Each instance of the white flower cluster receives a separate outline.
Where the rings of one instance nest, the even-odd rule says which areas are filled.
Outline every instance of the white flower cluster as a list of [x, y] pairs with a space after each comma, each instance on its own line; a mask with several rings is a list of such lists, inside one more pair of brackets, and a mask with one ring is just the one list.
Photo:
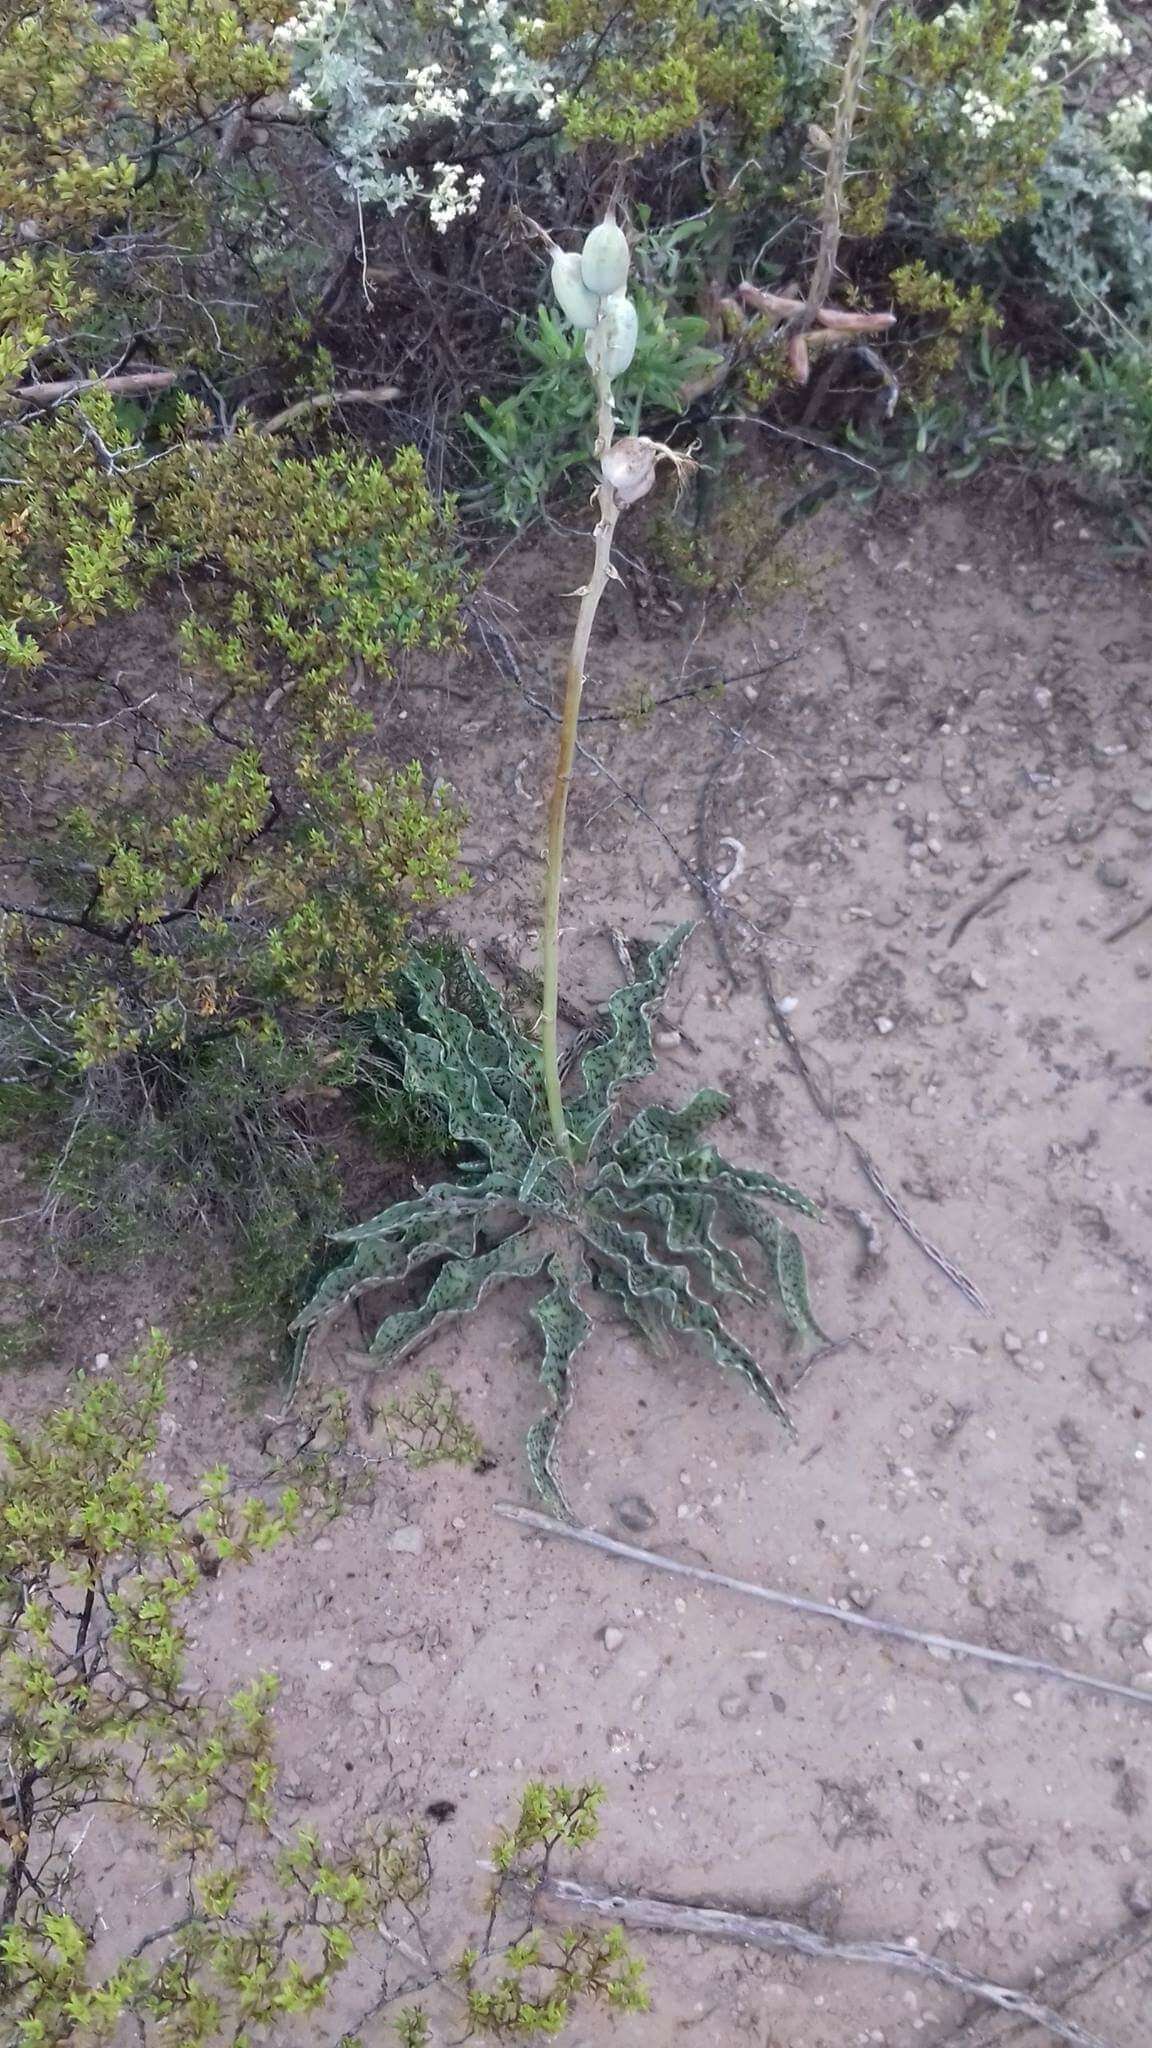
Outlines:
[[1122, 193], [1142, 203], [1152, 204], [1152, 171], [1148, 170], [1135, 171], [1123, 164], [1117, 163], [1115, 168], [1118, 187]]
[[1124, 467], [1124, 456], [1121, 450], [1113, 445], [1091, 447], [1086, 453], [1085, 459], [1088, 466], [1102, 477], [1116, 476]]
[[1126, 57], [1131, 54], [1131, 42], [1111, 14], [1106, 0], [1091, 0], [1083, 25], [1081, 44], [1085, 54], [1091, 58]]
[[483, 174], [468, 175], [460, 163], [436, 162], [430, 184], [400, 158], [414, 137], [445, 129], [474, 136], [518, 108], [549, 118], [560, 104], [556, 84], [523, 48], [520, 28], [511, 21], [511, 0], [432, 0], [421, 10], [404, 0], [295, 0], [293, 15], [274, 31], [276, 40], [292, 50], [295, 76], [290, 102], [304, 114], [323, 112], [338, 171], [359, 200], [382, 205], [394, 212], [422, 202], [439, 232], [476, 210], [483, 185]]
[[483, 173], [476, 173], [466, 179], [462, 165], [438, 161], [433, 167], [437, 181], [427, 193], [429, 216], [434, 227], [441, 235], [458, 220], [474, 214], [478, 207], [484, 183]]
[[980, 140], [988, 139], [999, 127], [1014, 120], [1010, 110], [977, 88], [970, 87], [961, 95], [959, 111], [962, 117]]
[[1108, 119], [1109, 140], [1114, 148], [1122, 152], [1137, 149], [1143, 140], [1145, 130], [1152, 115], [1152, 102], [1144, 94], [1136, 93], [1121, 98], [1111, 110]]
[[338, 0], [301, 0], [297, 12], [273, 30], [272, 41], [282, 44], [296, 45], [325, 35], [336, 16]]
[[444, 82], [443, 65], [431, 60], [421, 67], [408, 69], [406, 76], [409, 93], [407, 101], [398, 109], [400, 116], [415, 125], [424, 121], [447, 120], [456, 124], [470, 100], [467, 86], [450, 86]]

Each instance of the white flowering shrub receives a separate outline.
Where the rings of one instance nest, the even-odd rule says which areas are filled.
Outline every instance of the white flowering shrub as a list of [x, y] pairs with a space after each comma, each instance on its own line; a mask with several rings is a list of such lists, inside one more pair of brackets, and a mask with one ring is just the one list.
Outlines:
[[297, 11], [276, 30], [276, 40], [291, 51], [295, 82], [290, 96], [298, 110], [322, 119], [339, 173], [359, 203], [381, 205], [391, 213], [423, 203], [433, 226], [440, 232], [477, 211], [484, 185], [484, 168], [468, 161], [478, 142], [528, 127], [547, 127], [556, 114], [557, 92], [545, 68], [528, 56], [505, 0], [322, 0], [301, 0]]

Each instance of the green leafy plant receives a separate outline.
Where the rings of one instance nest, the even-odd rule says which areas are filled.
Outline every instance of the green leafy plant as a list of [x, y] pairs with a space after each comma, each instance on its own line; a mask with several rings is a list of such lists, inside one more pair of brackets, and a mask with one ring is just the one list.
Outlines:
[[[779, 1416], [783, 1411], [773, 1382], [724, 1322], [715, 1302], [724, 1297], [752, 1304], [773, 1295], [798, 1337], [818, 1335], [809, 1301], [802, 1248], [795, 1232], [766, 1205], [812, 1216], [814, 1203], [773, 1176], [733, 1166], [700, 1138], [729, 1105], [723, 1094], [704, 1089], [680, 1112], [648, 1106], [620, 1125], [614, 1113], [619, 1089], [653, 1070], [651, 1023], [688, 933], [683, 926], [651, 950], [642, 973], [609, 1001], [607, 1035], [583, 1055], [580, 1092], [564, 1106], [574, 1162], [559, 1154], [550, 1135], [539, 1048], [520, 1031], [499, 995], [466, 952], [448, 970], [415, 956], [400, 973], [396, 1008], [375, 1019], [381, 1042], [402, 1065], [405, 1089], [443, 1118], [459, 1151], [460, 1180], [441, 1184], [335, 1236], [348, 1253], [324, 1278], [296, 1323], [299, 1369], [314, 1335], [349, 1303], [418, 1275], [431, 1278], [417, 1306], [397, 1309], [381, 1322], [371, 1344], [372, 1359], [391, 1365], [505, 1281], [545, 1277], [549, 1285], [531, 1311], [543, 1341], [541, 1375], [547, 1403], [527, 1442], [532, 1479], [552, 1506], [564, 1507], [555, 1461], [557, 1433], [569, 1403], [571, 1365], [600, 1305], [623, 1313], [650, 1342], [669, 1335], [697, 1337], [717, 1363], [735, 1369]], [[767, 1287], [756, 1284], [724, 1233], [748, 1239], [767, 1261]]]
[[473, 1465], [484, 1456], [484, 1447], [474, 1427], [466, 1417], [453, 1390], [444, 1386], [436, 1373], [429, 1373], [422, 1382], [406, 1395], [389, 1400], [375, 1409], [374, 1422], [382, 1431], [391, 1455], [402, 1458], [411, 1470], [421, 1470], [438, 1463]]
[[[447, 2038], [422, 2005], [398, 2005], [387, 1978], [398, 1945], [406, 1955], [407, 2000], [432, 1993], [455, 2039], [461, 2022], [502, 2039], [554, 2036], [584, 2002], [618, 2013], [644, 2005], [641, 1971], [619, 1935], [534, 1930], [534, 1892], [558, 1848], [578, 1850], [595, 1837], [599, 1788], [528, 1785], [515, 1823], [497, 1841], [488, 1921], [477, 1941], [443, 1967], [409, 1943], [428, 1895], [433, 1870], [425, 1828], [378, 1817], [351, 1841], [330, 1843], [311, 1825], [278, 1832], [273, 1678], [261, 1675], [224, 1698], [191, 1680], [189, 1610], [197, 1591], [291, 1538], [304, 1516], [337, 1514], [358, 1474], [346, 1451], [346, 1405], [338, 1398], [276, 1430], [280, 1451], [263, 1484], [243, 1492], [222, 1468], [208, 1472], [182, 1506], [152, 1471], [171, 1350], [157, 1333], [123, 1375], [86, 1383], [34, 1431], [0, 1423], [0, 1719], [7, 1764], [0, 1800], [0, 2027], [13, 2048], [112, 2043], [127, 2028], [147, 2048], [238, 2048], [262, 2029], [279, 2041], [337, 2042], [323, 2015], [339, 1979], [358, 1954], [372, 1965], [395, 2039], [427, 2044]], [[144, 1911], [144, 1928], [121, 1926], [106, 1897], [85, 1914], [77, 1890], [88, 1823], [110, 1813], [161, 1873], [141, 1897], [176, 1896], [175, 1917]], [[510, 1939], [497, 1928], [507, 1911], [518, 1917]]]
[[965, 367], [963, 380], [910, 407], [899, 432], [880, 440], [855, 437], [880, 470], [876, 482], [856, 487], [861, 495], [872, 495], [887, 484], [922, 490], [936, 479], [962, 483], [995, 461], [1051, 480], [1062, 479], [1147, 541], [1147, 522], [1152, 501], [1152, 348], [1137, 345], [1099, 358], [1084, 350], [1074, 365], [1040, 376], [1021, 351], [994, 348], [986, 336]]
[[[465, 423], [484, 450], [480, 503], [501, 521], [520, 527], [538, 513], [549, 495], [576, 469], [588, 464], [588, 442], [596, 407], [585, 365], [580, 334], [571, 332], [548, 307], [540, 306], [533, 324], [523, 318], [516, 324], [516, 343], [530, 369], [513, 393], [498, 402], [482, 397], [476, 413], [465, 416]], [[638, 433], [642, 419], [679, 417], [685, 409], [687, 392], [720, 361], [717, 353], [704, 346], [708, 325], [702, 317], [673, 314], [660, 296], [640, 290], [636, 295], [639, 329], [634, 359], [618, 380], [617, 403], [628, 432]]]
[[385, 1362], [397, 1359], [504, 1280], [547, 1277], [551, 1285], [532, 1311], [543, 1338], [544, 1413], [529, 1433], [528, 1456], [534, 1483], [547, 1501], [566, 1511], [555, 1463], [557, 1435], [570, 1398], [570, 1364], [593, 1324], [581, 1300], [590, 1282], [650, 1338], [660, 1331], [695, 1335], [783, 1417], [777, 1389], [751, 1353], [726, 1327], [715, 1301], [728, 1295], [752, 1302], [763, 1296], [717, 1228], [751, 1239], [767, 1256], [770, 1283], [794, 1332], [819, 1335], [809, 1302], [803, 1251], [794, 1230], [759, 1207], [763, 1198], [810, 1216], [812, 1201], [774, 1176], [736, 1167], [699, 1140], [728, 1105], [726, 1096], [703, 1089], [679, 1112], [649, 1105], [620, 1127], [615, 1116], [619, 1090], [653, 1069], [651, 1026], [690, 928], [684, 924], [651, 948], [635, 980], [609, 999], [605, 1032], [580, 1061], [581, 1090], [565, 1102], [557, 1036], [560, 918], [566, 813], [588, 650], [600, 600], [612, 572], [612, 542], [620, 512], [650, 491], [661, 459], [682, 468], [684, 459], [641, 435], [615, 440], [613, 381], [628, 370], [636, 346], [637, 318], [626, 291], [630, 257], [627, 240], [611, 213], [590, 231], [578, 258], [552, 246], [553, 286], [582, 343], [595, 394], [598, 485], [593, 567], [580, 602], [566, 673], [559, 752], [550, 800], [541, 959], [542, 1002], [539, 1046], [526, 1037], [477, 965], [463, 952], [449, 969], [419, 956], [400, 971], [396, 1011], [376, 1018], [377, 1033], [400, 1065], [406, 1092], [433, 1102], [461, 1153], [459, 1182], [441, 1183], [338, 1236], [351, 1252], [323, 1281], [295, 1323], [298, 1374], [316, 1329], [361, 1295], [435, 1266], [422, 1301], [385, 1317], [372, 1341], [371, 1354]]

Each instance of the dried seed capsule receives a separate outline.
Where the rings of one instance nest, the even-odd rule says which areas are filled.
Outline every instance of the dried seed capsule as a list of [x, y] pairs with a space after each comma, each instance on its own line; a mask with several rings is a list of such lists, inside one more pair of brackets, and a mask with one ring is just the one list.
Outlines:
[[622, 290], [627, 282], [630, 259], [627, 240], [622, 230], [613, 219], [605, 219], [591, 230], [585, 240], [580, 259], [582, 280], [587, 289], [602, 297]]
[[585, 357], [595, 371], [598, 361], [602, 363], [610, 379], [617, 377], [627, 370], [634, 356], [638, 337], [638, 318], [635, 304], [620, 290], [604, 297], [602, 316], [595, 328], [587, 333], [585, 343]]
[[551, 277], [552, 289], [559, 307], [573, 327], [579, 330], [587, 330], [593, 326], [598, 316], [600, 303], [598, 297], [582, 282], [581, 255], [575, 252], [570, 253], [555, 249], [552, 256]]
[[626, 506], [636, 502], [650, 491], [656, 479], [657, 445], [646, 437], [625, 437], [615, 442], [602, 460], [602, 476], [613, 486], [618, 503]]

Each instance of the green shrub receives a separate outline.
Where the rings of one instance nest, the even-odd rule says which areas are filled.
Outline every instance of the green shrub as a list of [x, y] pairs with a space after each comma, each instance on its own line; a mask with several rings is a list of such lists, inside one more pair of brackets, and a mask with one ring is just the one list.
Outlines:
[[1152, 353], [1142, 348], [1098, 358], [1085, 351], [1074, 366], [1045, 375], [1035, 374], [1022, 352], [993, 349], [986, 341], [966, 367], [963, 383], [912, 407], [900, 437], [860, 443], [882, 467], [882, 480], [922, 488], [936, 478], [963, 482], [987, 465], [1005, 459], [1053, 481], [1065, 480], [1147, 536], [1152, 499]]
[[[152, 1473], [171, 1349], [156, 1333], [123, 1378], [82, 1383], [70, 1403], [27, 1432], [0, 1422], [0, 1706], [8, 1767], [0, 1823], [0, 2021], [13, 2048], [109, 2043], [127, 2023], [146, 2048], [225, 2048], [266, 2028], [280, 2042], [304, 2019], [312, 2048], [338, 2040], [324, 2013], [338, 1979], [357, 1955], [371, 1966], [385, 2006], [397, 1940], [425, 1907], [433, 1872], [423, 1828], [377, 1818], [350, 1841], [333, 1845], [307, 1824], [278, 1836], [273, 1677], [261, 1674], [227, 1697], [191, 1680], [189, 1626], [200, 1589], [291, 1539], [304, 1517], [337, 1513], [357, 1475], [345, 1445], [345, 1406], [338, 1399], [300, 1422], [276, 1463], [281, 1482], [242, 1493], [223, 1467], [207, 1472], [184, 1503]], [[459, 1959], [405, 1973], [412, 2002], [392, 2015], [395, 2039], [431, 2043], [427, 1998], [457, 2039], [462, 2020], [505, 2039], [555, 2035], [585, 2002], [615, 2013], [643, 2007], [642, 1972], [618, 1933], [533, 1931], [532, 1886], [559, 1849], [578, 1850], [596, 1837], [599, 1788], [528, 1785], [516, 1823], [495, 1844], [496, 1879], [486, 1931]], [[159, 1880], [142, 1895], [174, 1894], [174, 1913], [110, 1935], [99, 1895], [89, 1921], [78, 1910], [73, 1880], [86, 1825], [103, 1808], [156, 1856]], [[501, 1942], [496, 1929], [505, 1887], [514, 1887], [518, 1910], [519, 1939]]]

